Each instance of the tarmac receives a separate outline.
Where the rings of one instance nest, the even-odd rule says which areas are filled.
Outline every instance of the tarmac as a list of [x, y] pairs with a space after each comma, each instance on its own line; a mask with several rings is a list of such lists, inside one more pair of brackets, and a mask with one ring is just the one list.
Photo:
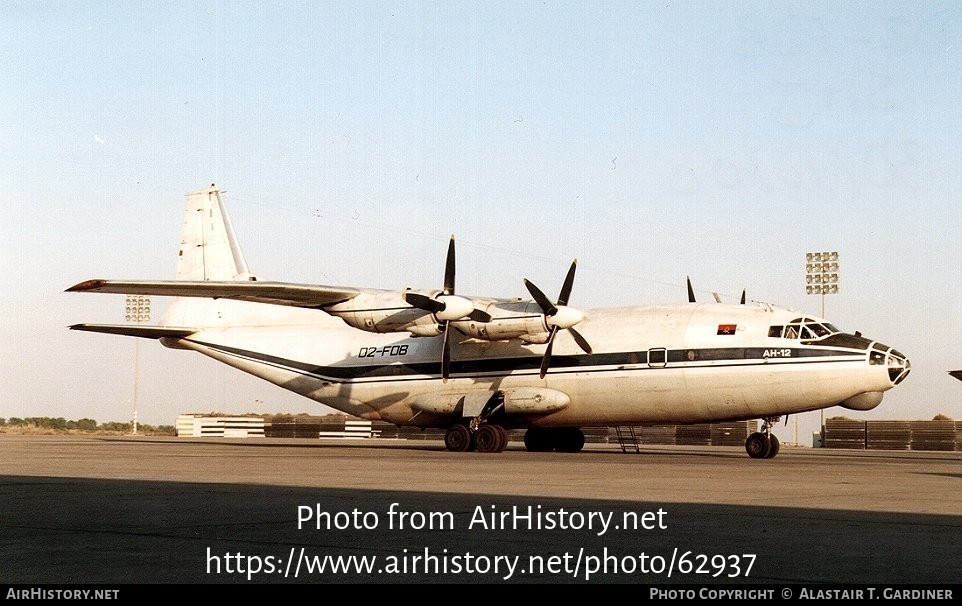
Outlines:
[[624, 453], [615, 445], [588, 445], [582, 454], [528, 453], [516, 442], [500, 454], [450, 453], [435, 441], [153, 438], [136, 436], [28, 436], [0, 434], [0, 468], [3, 520], [0, 532], [0, 563], [4, 583], [70, 585], [238, 583], [634, 583], [650, 585], [955, 585], [962, 577], [962, 452], [824, 450], [787, 446], [772, 460], [750, 459], [740, 447], [643, 447], [640, 453]]

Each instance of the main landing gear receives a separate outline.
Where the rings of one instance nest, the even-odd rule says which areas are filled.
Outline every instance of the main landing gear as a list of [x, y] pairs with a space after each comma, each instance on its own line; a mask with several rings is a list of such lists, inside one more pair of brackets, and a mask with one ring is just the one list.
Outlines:
[[[503, 427], [497, 424], [485, 423], [477, 426], [473, 431], [468, 425], [458, 424], [449, 427], [445, 435], [445, 445], [448, 451], [463, 452], [474, 450], [478, 452], [491, 453], [503, 452], [507, 444], [507, 433]], [[581, 451], [585, 443], [585, 436], [579, 428], [533, 428], [527, 430], [524, 437], [524, 445], [529, 452], [559, 452], [576, 453]]]
[[472, 450], [484, 453], [500, 453], [506, 448], [508, 441], [506, 430], [500, 425], [488, 422], [491, 417], [504, 407], [504, 395], [497, 391], [485, 405], [480, 414], [471, 420], [467, 425], [459, 423], [448, 428], [445, 435], [445, 445], [448, 450], [454, 452], [464, 452]]
[[777, 437], [771, 434], [771, 428], [779, 419], [779, 417], [767, 417], [763, 421], [762, 431], [753, 433], [746, 439], [745, 446], [748, 455], [752, 458], [774, 458], [777, 454], [780, 447], [780, 443]]
[[548, 452], [552, 451], [576, 453], [581, 451], [585, 442], [584, 433], [578, 428], [531, 428], [526, 431], [524, 441], [527, 450], [533, 452]]
[[494, 424], [482, 424], [472, 433], [468, 426], [461, 424], [456, 424], [447, 429], [444, 440], [447, 450], [454, 452], [464, 452], [473, 450], [484, 453], [500, 453], [506, 448], [508, 440], [506, 431], [502, 426]]
[[[504, 408], [504, 394], [497, 391], [484, 406], [480, 414], [466, 423], [460, 422], [448, 427], [444, 439], [447, 450], [454, 452], [476, 451], [486, 453], [498, 453], [504, 451], [508, 443], [507, 432], [501, 424], [490, 422], [498, 419], [497, 414]], [[584, 433], [577, 427], [565, 428], [532, 428], [527, 430], [524, 437], [524, 443], [527, 450], [533, 452], [549, 452], [553, 451], [576, 453], [582, 450], [585, 443]]]

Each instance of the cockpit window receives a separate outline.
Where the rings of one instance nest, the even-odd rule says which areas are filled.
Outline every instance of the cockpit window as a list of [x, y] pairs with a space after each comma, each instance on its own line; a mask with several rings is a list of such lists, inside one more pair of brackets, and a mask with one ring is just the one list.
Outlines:
[[820, 323], [811, 318], [804, 317], [802, 318], [797, 318], [789, 324], [785, 326], [774, 325], [769, 328], [769, 337], [792, 339], [813, 340], [822, 339], [841, 332], [838, 328], [828, 323]]
[[868, 349], [871, 342], [863, 337], [842, 333], [835, 333], [819, 341], [819, 344], [825, 346], [840, 347], [864, 350]]

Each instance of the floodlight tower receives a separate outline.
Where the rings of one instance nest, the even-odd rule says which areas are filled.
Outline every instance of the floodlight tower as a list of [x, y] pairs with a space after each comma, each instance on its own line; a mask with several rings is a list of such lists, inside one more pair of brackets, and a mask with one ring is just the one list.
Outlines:
[[839, 274], [839, 255], [837, 251], [806, 253], [806, 294], [821, 294], [821, 317], [825, 318], [825, 294], [838, 294]]
[[[127, 295], [125, 298], [125, 317], [126, 321], [139, 324], [150, 320], [150, 297], [147, 295]], [[138, 393], [139, 371], [139, 344], [140, 340], [138, 337], [135, 341], [135, 357], [133, 391], [133, 418], [132, 433], [136, 435], [138, 432]]]
[[[806, 294], [816, 294], [821, 295], [821, 317], [825, 318], [825, 294], [838, 294], [839, 274], [839, 255], [837, 251], [825, 251], [821, 252], [806, 252]], [[824, 417], [824, 408], [820, 412], [820, 430], [822, 446], [824, 447], [825, 430]]]

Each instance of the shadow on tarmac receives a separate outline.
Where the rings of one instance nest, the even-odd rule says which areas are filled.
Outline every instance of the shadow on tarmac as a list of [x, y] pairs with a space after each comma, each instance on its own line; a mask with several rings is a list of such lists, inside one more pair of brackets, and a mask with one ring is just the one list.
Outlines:
[[[429, 582], [482, 583], [822, 583], [854, 584], [958, 583], [962, 516], [772, 507], [528, 497], [481, 494], [453, 494], [254, 485], [41, 477], [1, 475], [4, 497], [4, 521], [0, 535], [5, 581], [9, 583], [406, 583]], [[350, 569], [331, 571], [336, 561]], [[323, 559], [327, 556], [346, 556], [354, 559]]]

